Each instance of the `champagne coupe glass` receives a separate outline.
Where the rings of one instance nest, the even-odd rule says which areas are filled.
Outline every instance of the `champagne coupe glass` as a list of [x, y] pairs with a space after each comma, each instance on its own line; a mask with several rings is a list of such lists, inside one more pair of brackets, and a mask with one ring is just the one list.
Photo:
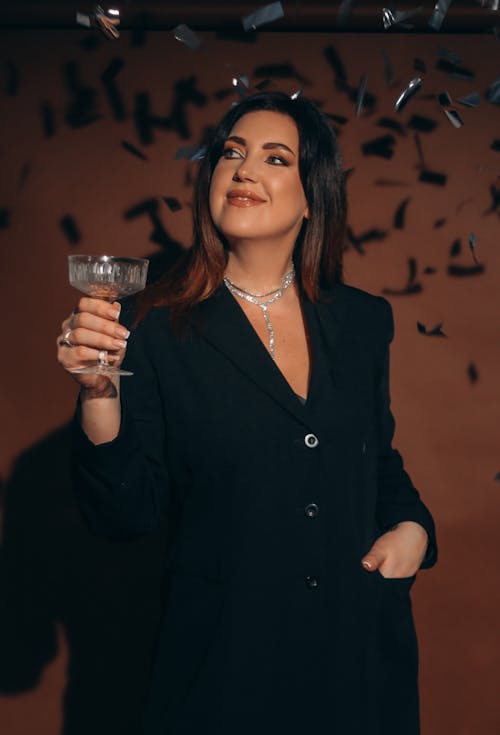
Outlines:
[[[149, 261], [145, 259], [103, 255], [69, 255], [68, 259], [69, 265], [69, 281], [72, 286], [91, 297], [105, 300], [111, 303], [118, 299], [140, 291], [145, 288]], [[73, 373], [96, 374], [130, 376], [133, 372], [109, 365], [106, 351], [101, 351], [97, 364], [84, 367], [70, 369]]]

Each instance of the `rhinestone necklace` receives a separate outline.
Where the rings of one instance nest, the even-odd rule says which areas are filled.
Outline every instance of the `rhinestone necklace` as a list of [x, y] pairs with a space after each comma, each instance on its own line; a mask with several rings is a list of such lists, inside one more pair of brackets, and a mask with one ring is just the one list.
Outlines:
[[[268, 312], [268, 306], [281, 297], [289, 286], [293, 283], [295, 276], [295, 271], [292, 264], [292, 269], [283, 276], [280, 287], [265, 294], [254, 294], [238, 287], [226, 277], [223, 279], [226, 286], [232, 293], [258, 306], [262, 309], [269, 335], [269, 347], [272, 359], [275, 360], [274, 339], [274, 330]], [[268, 295], [274, 294], [271, 298], [261, 302], [256, 299]]]

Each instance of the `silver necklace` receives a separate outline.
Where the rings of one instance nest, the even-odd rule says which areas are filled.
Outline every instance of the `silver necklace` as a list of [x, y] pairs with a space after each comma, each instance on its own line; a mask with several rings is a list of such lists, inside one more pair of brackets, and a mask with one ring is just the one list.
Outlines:
[[[269, 335], [269, 347], [272, 359], [275, 360], [274, 339], [274, 330], [268, 312], [268, 306], [281, 297], [289, 286], [293, 283], [295, 276], [295, 272], [293, 264], [291, 270], [284, 275], [279, 288], [264, 294], [255, 294], [245, 290], [237, 286], [225, 276], [223, 280], [227, 288], [234, 294], [258, 306], [262, 309]], [[262, 302], [257, 300], [260, 297], [269, 295], [274, 294], [271, 298]]]

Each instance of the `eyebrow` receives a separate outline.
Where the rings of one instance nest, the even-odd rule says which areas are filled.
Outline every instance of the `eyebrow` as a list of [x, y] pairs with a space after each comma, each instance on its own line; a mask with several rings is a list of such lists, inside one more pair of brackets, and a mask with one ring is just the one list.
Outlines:
[[[265, 142], [262, 147], [265, 150], [280, 148], [285, 150], [289, 152], [295, 157], [295, 154], [288, 146], [283, 143], [275, 142]], [[227, 137], [226, 141], [232, 141], [237, 143], [246, 147], [247, 143], [245, 139], [235, 135]]]

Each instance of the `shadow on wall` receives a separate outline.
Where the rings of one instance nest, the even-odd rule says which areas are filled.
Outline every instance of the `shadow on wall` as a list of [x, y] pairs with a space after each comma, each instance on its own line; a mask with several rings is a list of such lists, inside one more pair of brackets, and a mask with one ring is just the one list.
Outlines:
[[[139, 720], [146, 692], [163, 602], [163, 567], [167, 534], [166, 524], [146, 536], [126, 542], [109, 541], [93, 537], [84, 524], [77, 507], [70, 472], [70, 428], [67, 424], [21, 454], [15, 463], [12, 474], [2, 490], [4, 517], [0, 565], [0, 694], [14, 694], [35, 688], [46, 666], [57, 653], [57, 626], [62, 626], [67, 641], [69, 660], [64, 698], [64, 735], [136, 735], [139, 730]], [[167, 253], [151, 257], [150, 280], [156, 280], [179, 249], [172, 247]]]

